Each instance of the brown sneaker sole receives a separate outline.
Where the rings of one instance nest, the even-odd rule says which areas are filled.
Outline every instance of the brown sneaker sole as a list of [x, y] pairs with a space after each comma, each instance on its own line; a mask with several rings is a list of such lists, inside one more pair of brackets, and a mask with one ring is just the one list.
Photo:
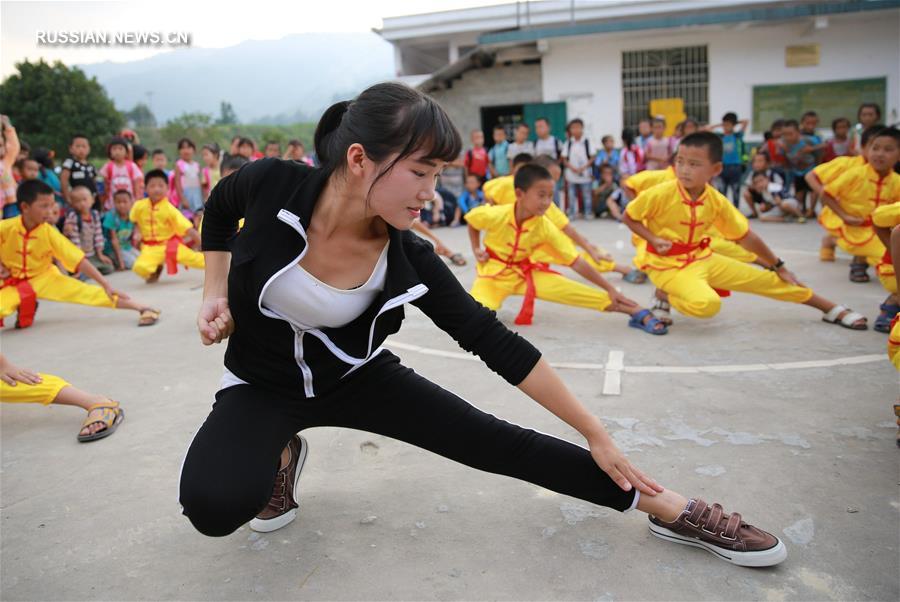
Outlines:
[[743, 552], [736, 551], [725, 548], [703, 541], [698, 538], [688, 537], [676, 533], [651, 521], [649, 527], [652, 534], [662, 539], [673, 542], [696, 547], [706, 550], [721, 559], [736, 565], [750, 567], [763, 567], [776, 565], [785, 560], [787, 556], [786, 547], [782, 541], [776, 537], [777, 544], [766, 550]]
[[[251, 520], [249, 525], [252, 530], [258, 532], [271, 532], [279, 529], [291, 523], [296, 517], [298, 508], [292, 508], [284, 513], [269, 519], [261, 519], [256, 517]], [[306, 440], [302, 435], [298, 435], [301, 444], [295, 473], [293, 491], [296, 497], [299, 480], [308, 452], [308, 444]]]

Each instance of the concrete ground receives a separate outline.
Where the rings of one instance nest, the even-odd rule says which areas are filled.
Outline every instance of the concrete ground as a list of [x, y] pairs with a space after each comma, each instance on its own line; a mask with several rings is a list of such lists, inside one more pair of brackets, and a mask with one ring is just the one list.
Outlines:
[[[884, 356], [886, 336], [872, 331], [856, 332], [822, 323], [816, 310], [744, 295], [732, 295], [716, 318], [703, 322], [678, 316], [669, 336], [654, 337], [626, 327], [626, 318], [538, 302], [534, 326], [511, 325], [520, 301], [509, 300], [499, 318], [534, 342], [551, 362], [583, 365], [561, 369], [568, 386], [601, 418], [635, 463], [668, 487], [741, 512], [746, 519], [784, 538], [789, 557], [780, 567], [753, 570], [729, 565], [702, 551], [653, 539], [640, 512], [624, 515], [515, 480], [476, 471], [400, 442], [354, 430], [321, 428], [305, 432], [311, 447], [301, 483], [299, 519], [280, 531], [260, 536], [245, 526], [224, 539], [201, 536], [179, 512], [177, 482], [182, 455], [210, 408], [222, 368], [223, 346], [201, 347], [194, 325], [203, 273], [192, 270], [147, 286], [129, 272], [112, 276], [114, 285], [165, 309], [158, 326], [137, 329], [135, 313], [42, 303], [33, 329], [2, 331], [2, 351], [19, 365], [63, 376], [81, 388], [121, 400], [128, 418], [112, 437], [86, 445], [75, 442], [83, 411], [68, 407], [2, 404], [1, 547], [2, 600], [487, 599], [516, 600], [897, 600], [900, 534], [897, 449], [891, 403], [898, 398], [898, 376]], [[462, 359], [454, 342], [411, 306], [394, 350], [414, 369], [500, 417], [582, 444], [579, 434], [478, 363]], [[799, 276], [818, 291], [874, 318], [884, 294], [877, 282], [850, 284], [846, 256], [833, 265], [817, 261], [818, 225], [754, 224]], [[590, 221], [576, 226], [624, 260], [631, 252], [624, 229], [610, 221]], [[467, 287], [474, 274], [464, 228], [437, 232], [470, 259], [470, 266], [454, 269]], [[621, 284], [625, 293], [646, 304], [652, 286]], [[602, 370], [612, 351], [622, 352], [622, 369]], [[620, 395], [601, 395], [605, 383], [612, 392], [619, 376]], [[720, 366], [716, 373], [675, 368]]]

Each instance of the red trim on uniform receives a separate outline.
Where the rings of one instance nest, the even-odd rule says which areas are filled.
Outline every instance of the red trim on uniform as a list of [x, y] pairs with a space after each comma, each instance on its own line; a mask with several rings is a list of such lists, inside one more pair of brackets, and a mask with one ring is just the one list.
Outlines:
[[547, 263], [533, 261], [527, 257], [519, 261], [513, 261], [511, 256], [507, 259], [503, 258], [492, 249], [486, 246], [486, 251], [491, 258], [504, 263], [506, 268], [494, 276], [481, 276], [489, 278], [495, 277], [507, 269], [511, 269], [519, 274], [526, 281], [526, 290], [520, 311], [515, 320], [516, 325], [531, 325], [533, 321], [534, 309], [534, 301], [536, 297], [536, 289], [532, 273], [534, 271], [557, 274], [559, 273], [551, 269]]

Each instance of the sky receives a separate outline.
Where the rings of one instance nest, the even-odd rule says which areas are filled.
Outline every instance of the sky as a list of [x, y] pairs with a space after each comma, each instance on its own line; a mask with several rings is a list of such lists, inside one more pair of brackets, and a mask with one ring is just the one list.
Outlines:
[[368, 31], [381, 27], [383, 17], [431, 12], [505, 3], [510, 0], [429, 0], [422, 2], [407, 0], [231, 0], [195, 1], [149, 0], [85, 1], [81, 0], [25, 1], [0, 0], [0, 80], [15, 72], [14, 64], [27, 59], [59, 60], [68, 65], [107, 61], [126, 62], [141, 59], [172, 49], [168, 47], [114, 46], [39, 46], [38, 32], [106, 32], [110, 34], [132, 32], [190, 33], [192, 47], [219, 48], [235, 45], [246, 40], [278, 39], [287, 35], [308, 32], [345, 32]]

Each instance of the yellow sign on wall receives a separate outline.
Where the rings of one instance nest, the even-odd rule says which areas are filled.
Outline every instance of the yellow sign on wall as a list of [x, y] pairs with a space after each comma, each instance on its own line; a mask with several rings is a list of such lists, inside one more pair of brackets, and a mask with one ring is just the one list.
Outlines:
[[815, 66], [819, 65], [820, 59], [820, 48], [819, 44], [788, 46], [785, 49], [785, 63], [786, 67], [792, 67]]
[[675, 126], [686, 119], [686, 115], [684, 111], [684, 100], [681, 98], [667, 98], [663, 99], [655, 99], [650, 102], [650, 115], [653, 117], [663, 117], [666, 122], [665, 136], [671, 136], [674, 132]]

